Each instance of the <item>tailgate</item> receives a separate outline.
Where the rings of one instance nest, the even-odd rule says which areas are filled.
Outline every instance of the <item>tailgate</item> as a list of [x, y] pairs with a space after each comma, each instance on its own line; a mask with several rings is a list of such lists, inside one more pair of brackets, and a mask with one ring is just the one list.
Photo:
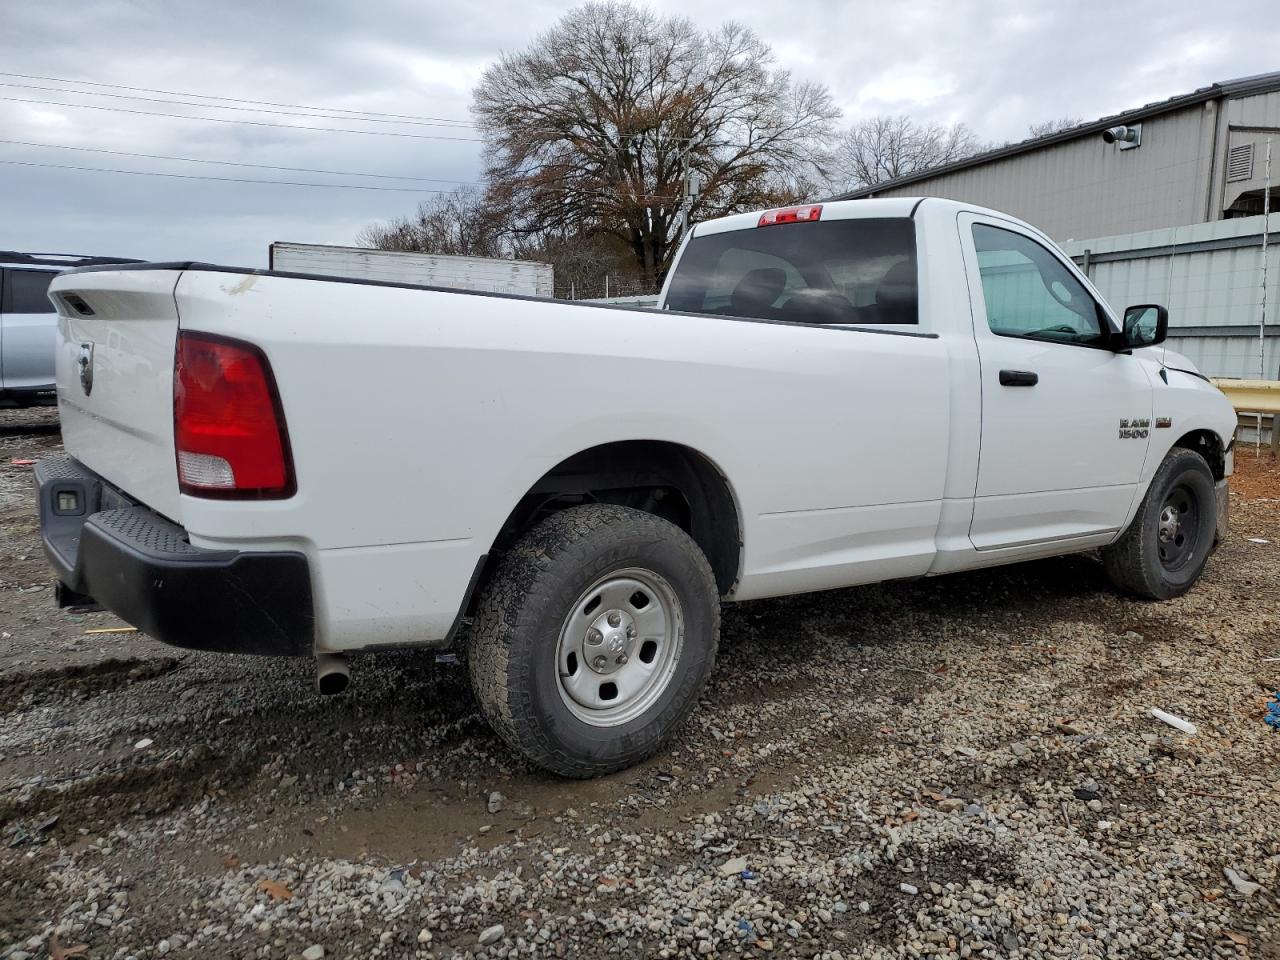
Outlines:
[[178, 322], [174, 291], [181, 269], [94, 269], [68, 272], [55, 279], [49, 290], [59, 312], [55, 367], [62, 433], [66, 452], [136, 500], [175, 520], [180, 520], [173, 423], [173, 370]]

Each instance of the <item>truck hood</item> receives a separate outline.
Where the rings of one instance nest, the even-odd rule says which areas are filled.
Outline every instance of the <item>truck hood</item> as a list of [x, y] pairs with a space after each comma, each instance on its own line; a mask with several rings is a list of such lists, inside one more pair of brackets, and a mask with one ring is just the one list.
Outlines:
[[1186, 356], [1161, 344], [1153, 347], [1145, 347], [1134, 352], [1158, 364], [1158, 365], [1191, 373], [1199, 376], [1203, 376], [1194, 363]]

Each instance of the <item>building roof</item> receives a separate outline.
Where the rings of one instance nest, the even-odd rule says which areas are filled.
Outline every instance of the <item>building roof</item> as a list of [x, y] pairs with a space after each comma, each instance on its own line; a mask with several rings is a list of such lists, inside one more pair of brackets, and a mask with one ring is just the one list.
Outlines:
[[1099, 133], [1113, 126], [1125, 125], [1208, 101], [1225, 98], [1235, 98], [1280, 91], [1280, 71], [1215, 83], [1192, 92], [1105, 117], [1040, 137], [1032, 138], [973, 155], [952, 163], [926, 169], [835, 196], [832, 200], [859, 199], [890, 189], [977, 166], [992, 161], [1029, 152], [1070, 140]]

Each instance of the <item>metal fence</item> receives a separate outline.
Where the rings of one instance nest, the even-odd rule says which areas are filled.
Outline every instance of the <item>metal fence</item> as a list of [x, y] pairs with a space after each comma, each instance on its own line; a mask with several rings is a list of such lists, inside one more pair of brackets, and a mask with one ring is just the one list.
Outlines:
[[1254, 379], [1280, 379], [1280, 242], [1280, 213], [1266, 217], [1270, 236], [1267, 270], [1265, 350], [1260, 371], [1259, 326], [1263, 309], [1263, 216], [1249, 217], [1061, 244], [1066, 252], [1082, 267], [1112, 306], [1121, 311], [1127, 304], [1163, 303], [1170, 309], [1170, 348], [1188, 356], [1208, 376]]
[[1254, 442], [1261, 445], [1265, 437], [1269, 437], [1270, 452], [1274, 455], [1280, 455], [1280, 380], [1214, 379], [1214, 383], [1228, 397], [1236, 411], [1238, 420], [1237, 437]]

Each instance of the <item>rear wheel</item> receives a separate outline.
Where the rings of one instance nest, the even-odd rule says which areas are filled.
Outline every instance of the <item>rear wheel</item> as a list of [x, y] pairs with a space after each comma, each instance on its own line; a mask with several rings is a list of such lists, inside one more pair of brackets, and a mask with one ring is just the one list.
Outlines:
[[1213, 477], [1207, 462], [1197, 452], [1176, 447], [1160, 466], [1130, 526], [1116, 543], [1103, 550], [1103, 559], [1109, 578], [1121, 589], [1150, 599], [1168, 599], [1186, 593], [1200, 577], [1213, 546], [1216, 527], [1216, 503]]
[[483, 591], [472, 630], [468, 657], [475, 694], [494, 729], [513, 747], [537, 765], [564, 776], [590, 777], [627, 767], [656, 752], [694, 706], [713, 666], [719, 630], [719, 599], [713, 574], [701, 550], [683, 530], [660, 518], [631, 508], [598, 503], [562, 511], [541, 522], [510, 550]]

